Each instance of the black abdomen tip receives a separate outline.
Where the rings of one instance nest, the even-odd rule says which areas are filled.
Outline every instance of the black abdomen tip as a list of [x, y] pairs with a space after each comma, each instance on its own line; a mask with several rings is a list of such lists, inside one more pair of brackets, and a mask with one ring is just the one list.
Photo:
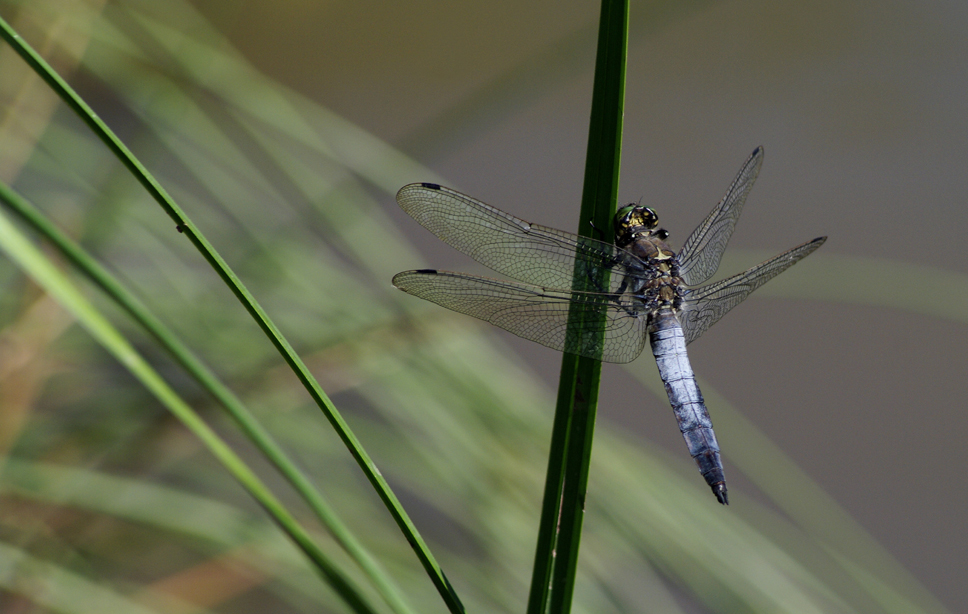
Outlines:
[[712, 486], [713, 493], [719, 502], [724, 505], [728, 505], [728, 498], [727, 491], [725, 483], [718, 483]]

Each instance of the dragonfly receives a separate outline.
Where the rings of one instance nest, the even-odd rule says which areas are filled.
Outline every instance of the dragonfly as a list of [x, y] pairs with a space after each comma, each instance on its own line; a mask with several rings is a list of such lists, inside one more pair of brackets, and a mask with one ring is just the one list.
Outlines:
[[659, 226], [655, 210], [635, 203], [620, 208], [614, 217], [614, 244], [534, 224], [451, 189], [432, 183], [414, 183], [402, 187], [395, 198], [403, 210], [437, 237], [487, 267], [516, 281], [431, 269], [406, 271], [393, 276], [392, 284], [407, 293], [488, 322], [521, 337], [561, 351], [614, 363], [627, 363], [640, 356], [648, 340], [686, 447], [719, 503], [729, 504], [720, 450], [706, 406], [689, 361], [686, 346], [765, 283], [819, 248], [827, 237], [813, 239], [749, 269], [722, 280], [704, 285], [716, 271], [763, 161], [763, 147], [754, 149], [723, 197], [675, 253], [666, 241], [670, 234]]

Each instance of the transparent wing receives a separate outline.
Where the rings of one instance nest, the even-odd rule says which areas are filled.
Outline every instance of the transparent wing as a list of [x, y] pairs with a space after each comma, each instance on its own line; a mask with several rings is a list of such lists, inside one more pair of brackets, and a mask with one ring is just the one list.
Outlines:
[[718, 282], [692, 290], [688, 290], [683, 301], [682, 311], [678, 316], [685, 334], [687, 344], [696, 339], [730, 310], [744, 300], [755, 290], [820, 247], [825, 241], [827, 237], [820, 237], [781, 254], [748, 270]]
[[576, 262], [583, 265], [589, 279], [598, 279], [603, 268], [611, 272], [609, 287], [598, 289], [604, 292], [616, 292], [628, 278], [643, 276], [646, 264], [630, 253], [611, 244], [527, 222], [463, 194], [435, 184], [417, 183], [405, 186], [397, 193], [397, 201], [403, 210], [442, 240], [491, 269], [515, 279], [542, 287], [565, 289], [571, 288]]
[[757, 147], [745, 163], [723, 198], [686, 240], [677, 257], [680, 275], [687, 285], [698, 285], [709, 279], [718, 269], [721, 258], [742, 211], [743, 206], [761, 167], [764, 153], [762, 147]]
[[[455, 311], [481, 319], [519, 336], [554, 349], [617, 363], [631, 362], [642, 352], [647, 338], [647, 314], [631, 295], [618, 296], [606, 294], [546, 289], [530, 285], [444, 271], [419, 270], [399, 273], [391, 280], [396, 287], [408, 293]], [[570, 333], [568, 327], [569, 309], [578, 310], [588, 317], [589, 325]]]

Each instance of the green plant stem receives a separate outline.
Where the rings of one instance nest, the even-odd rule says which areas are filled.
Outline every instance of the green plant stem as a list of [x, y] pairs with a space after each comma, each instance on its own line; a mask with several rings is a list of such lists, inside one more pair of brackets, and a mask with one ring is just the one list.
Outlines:
[[300, 358], [260, 305], [210, 243], [158, 182], [99, 117], [35, 50], [29, 45], [0, 17], [0, 35], [92, 130], [128, 169], [172, 219], [177, 229], [187, 237], [230, 288], [277, 349], [329, 421], [381, 499], [409, 543], [451, 612], [463, 612], [462, 604], [414, 525], [376, 466], [365, 451], [348, 425]]
[[[529, 614], [569, 612], [574, 588], [601, 368], [600, 361], [568, 354], [563, 357], [542, 510], [528, 609]], [[581, 210], [579, 234], [589, 236], [597, 229], [610, 229], [618, 192], [628, 25], [628, 0], [602, 0], [591, 115]], [[576, 284], [583, 283], [576, 269]], [[579, 324], [569, 319], [569, 327]]]

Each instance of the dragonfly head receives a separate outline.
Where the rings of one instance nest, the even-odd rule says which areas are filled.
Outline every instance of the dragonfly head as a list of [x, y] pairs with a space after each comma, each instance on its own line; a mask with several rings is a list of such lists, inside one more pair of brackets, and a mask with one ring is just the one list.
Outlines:
[[614, 230], [617, 244], [624, 245], [631, 243], [636, 234], [653, 231], [658, 223], [658, 216], [651, 208], [639, 205], [633, 203], [625, 206], [618, 210], [614, 219]]

